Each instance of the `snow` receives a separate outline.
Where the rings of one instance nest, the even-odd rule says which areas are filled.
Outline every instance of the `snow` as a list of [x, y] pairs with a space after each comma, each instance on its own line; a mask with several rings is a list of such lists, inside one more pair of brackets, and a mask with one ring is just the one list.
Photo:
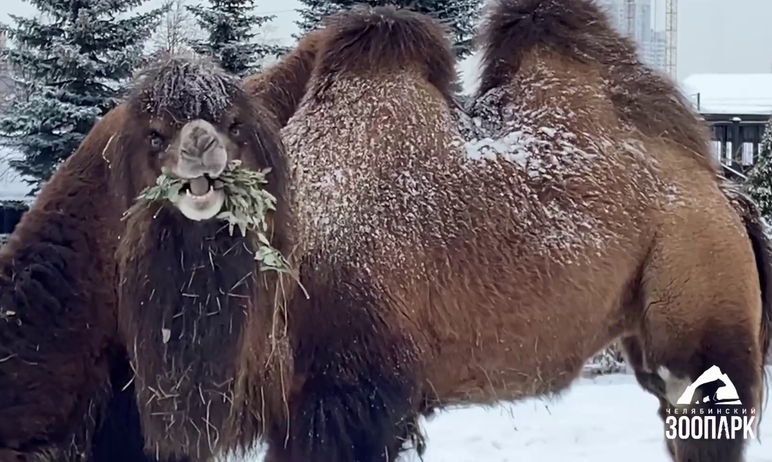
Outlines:
[[236, 79], [224, 72], [209, 59], [191, 60], [179, 58], [159, 63], [146, 69], [140, 74], [137, 84], [148, 104], [147, 109], [154, 114], [158, 114], [167, 109], [186, 120], [190, 120], [205, 112], [211, 115], [214, 120], [218, 120], [229, 105], [237, 84]]
[[[615, 374], [591, 379], [579, 379], [569, 391], [557, 398], [549, 400], [531, 400], [489, 408], [473, 407], [441, 412], [423, 425], [427, 435], [427, 448], [423, 462], [507, 462], [528, 461], [617, 462], [622, 458], [627, 462], [671, 462], [665, 450], [664, 428], [657, 414], [658, 400], [642, 390], [632, 374]], [[760, 440], [749, 441], [745, 462], [772, 462], [772, 412], [767, 409], [762, 419]], [[414, 451], [406, 451], [399, 462], [420, 462]], [[249, 462], [264, 462], [261, 452]]]
[[715, 114], [742, 114], [753, 115], [758, 114], [765, 115], [772, 114], [772, 74], [696, 74], [684, 79], [681, 86], [685, 95], [697, 106], [697, 95], [699, 95], [699, 112]]
[[0, 201], [20, 201], [31, 202], [33, 199], [26, 195], [31, 191], [31, 187], [24, 182], [19, 174], [10, 168], [8, 164], [8, 159], [13, 155], [6, 149], [0, 147]]
[[479, 85], [480, 73], [482, 68], [481, 63], [482, 54], [480, 51], [476, 51], [466, 58], [457, 62], [457, 68], [460, 74], [464, 94], [469, 95], [475, 94]]
[[[426, 428], [429, 436], [425, 462], [470, 462], [483, 460], [487, 462], [528, 461], [617, 462], [623, 454], [626, 462], [668, 462], [662, 424], [657, 414], [658, 404], [656, 398], [640, 389], [632, 375], [618, 374], [594, 379], [581, 379], [566, 395], [551, 401], [532, 400], [493, 409], [472, 408], [448, 412], [429, 422]], [[772, 462], [772, 451], [754, 440], [749, 445], [747, 462]], [[767, 420], [762, 423], [762, 440], [769, 446], [768, 440], [772, 439], [772, 427]], [[416, 459], [408, 457], [404, 461]]]

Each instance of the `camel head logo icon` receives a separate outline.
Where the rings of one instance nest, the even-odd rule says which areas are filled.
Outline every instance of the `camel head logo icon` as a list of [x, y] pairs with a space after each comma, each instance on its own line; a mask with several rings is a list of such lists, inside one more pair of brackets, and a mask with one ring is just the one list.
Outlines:
[[719, 405], [742, 405], [735, 387], [727, 375], [722, 373], [719, 367], [713, 366], [707, 370], [694, 382], [689, 386], [686, 389], [677, 401], [677, 405], [690, 405], [708, 403]]

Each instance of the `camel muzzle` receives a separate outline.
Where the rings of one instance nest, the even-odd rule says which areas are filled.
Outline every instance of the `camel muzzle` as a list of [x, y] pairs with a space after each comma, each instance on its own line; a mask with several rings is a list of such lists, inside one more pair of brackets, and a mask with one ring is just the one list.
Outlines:
[[191, 190], [194, 194], [205, 193], [209, 189], [204, 189], [206, 176], [211, 179], [220, 175], [226, 167], [228, 160], [228, 154], [225, 143], [217, 129], [208, 122], [199, 119], [188, 123], [183, 127], [180, 137], [179, 155], [176, 166], [177, 174], [182, 177], [194, 180], [195, 184], [191, 184]]

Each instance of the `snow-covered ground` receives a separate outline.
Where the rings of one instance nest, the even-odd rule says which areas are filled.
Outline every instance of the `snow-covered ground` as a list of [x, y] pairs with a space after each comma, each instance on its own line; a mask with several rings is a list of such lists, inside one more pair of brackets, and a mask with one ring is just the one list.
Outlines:
[[[593, 379], [581, 379], [565, 394], [554, 400], [532, 400], [491, 409], [473, 408], [446, 411], [439, 414], [425, 424], [428, 440], [424, 462], [586, 462], [669, 462], [664, 447], [663, 428], [658, 416], [656, 399], [639, 388], [632, 375], [617, 374]], [[761, 426], [761, 441], [750, 441], [746, 462], [772, 462], [772, 411], [766, 410]], [[419, 457], [409, 452], [403, 456], [403, 462], [420, 462]], [[263, 458], [257, 457], [253, 462], [261, 462]]]
[[[617, 462], [622, 458], [627, 462], [669, 462], [664, 443], [663, 427], [657, 414], [658, 404], [656, 399], [639, 388], [633, 375], [616, 374], [592, 379], [580, 379], [567, 393], [552, 401], [533, 400], [489, 410], [475, 408], [451, 411], [440, 415], [426, 424], [429, 440], [424, 462], [504, 462], [527, 461]], [[767, 411], [761, 426], [761, 439], [765, 444], [753, 441], [749, 444], [747, 462], [772, 462], [772, 411]], [[418, 457], [405, 457], [409, 462]]]

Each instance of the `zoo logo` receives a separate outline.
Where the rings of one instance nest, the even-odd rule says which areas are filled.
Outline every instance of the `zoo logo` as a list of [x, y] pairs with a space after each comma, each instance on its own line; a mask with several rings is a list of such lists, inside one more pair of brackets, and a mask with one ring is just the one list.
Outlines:
[[[741, 430], [743, 439], [755, 438], [755, 420], [756, 408], [743, 408], [734, 384], [716, 365], [707, 370], [694, 382], [686, 388], [676, 403], [677, 407], [667, 409], [666, 426], [666, 438], [671, 440], [676, 439], [738, 439]], [[706, 404], [710, 407], [700, 406]]]

